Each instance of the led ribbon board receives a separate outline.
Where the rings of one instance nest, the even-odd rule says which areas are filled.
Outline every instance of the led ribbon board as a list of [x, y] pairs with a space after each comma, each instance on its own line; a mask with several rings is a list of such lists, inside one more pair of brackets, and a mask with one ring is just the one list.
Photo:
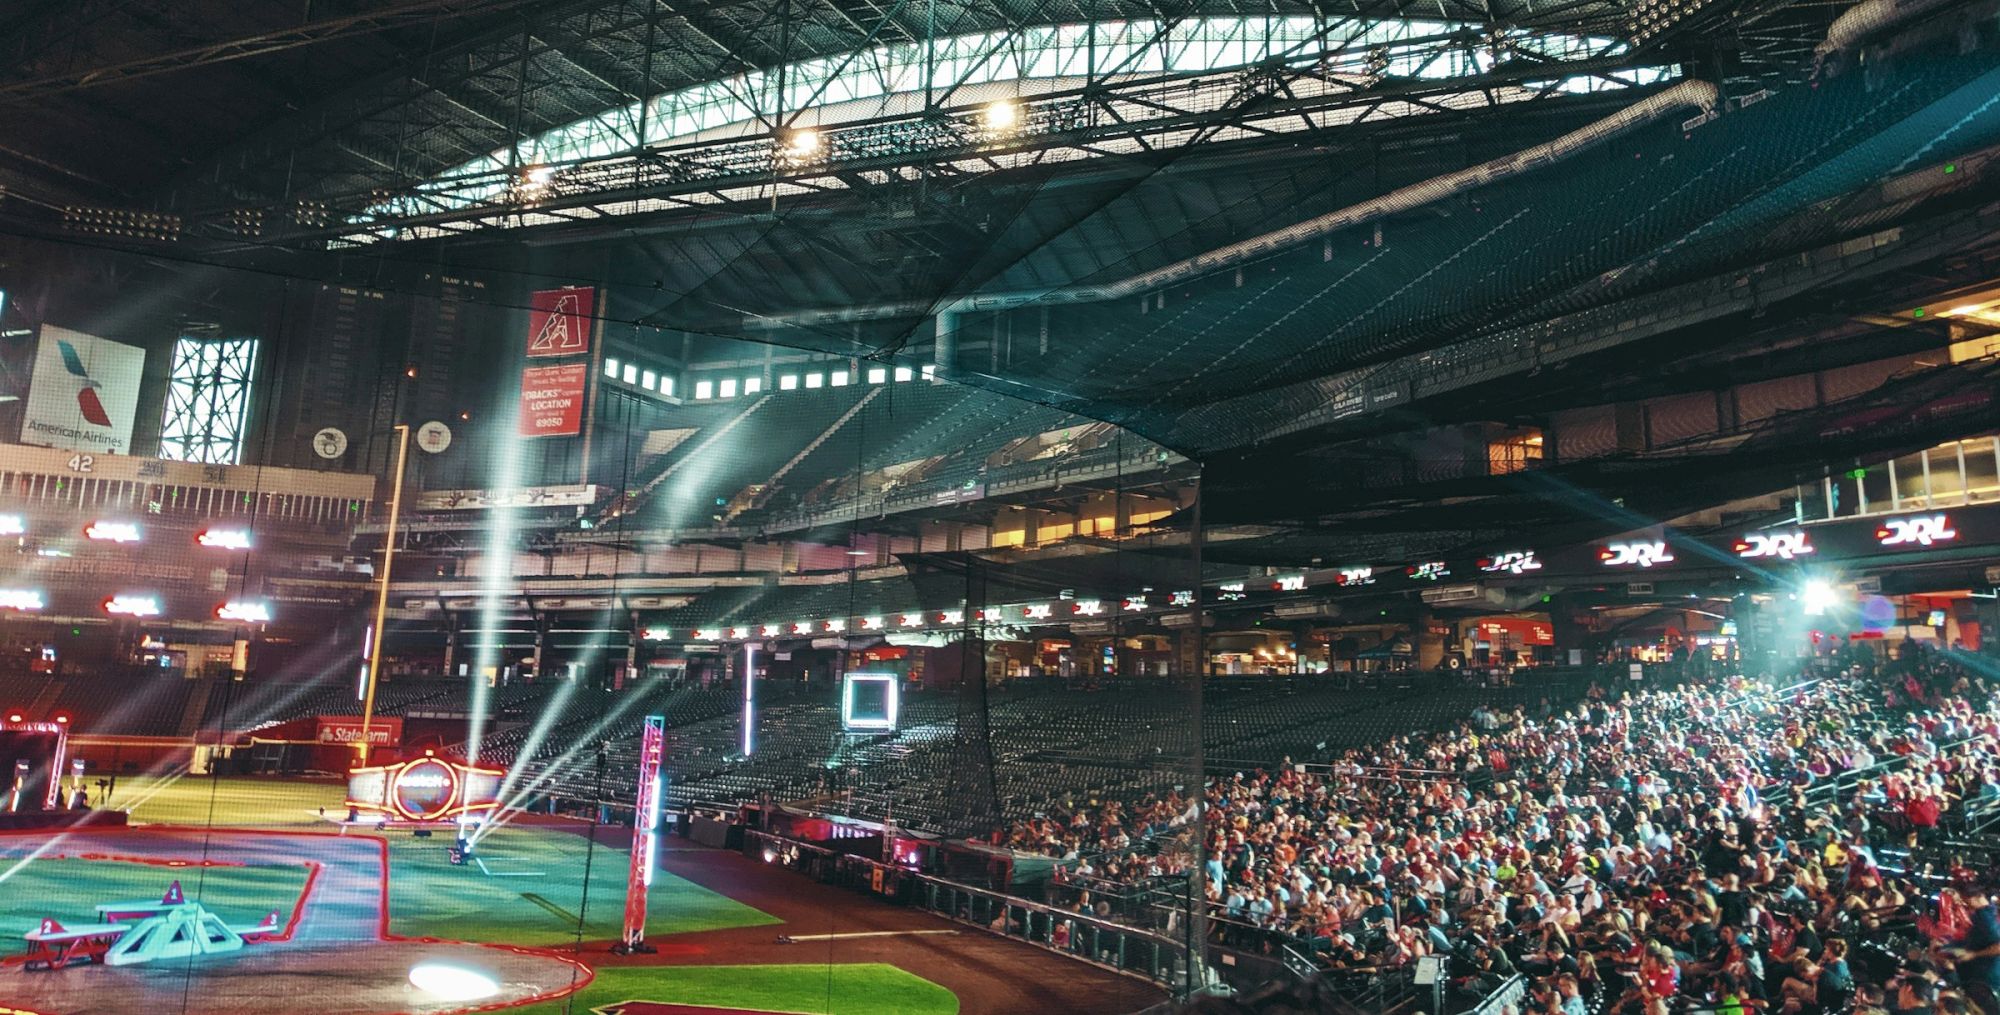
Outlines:
[[346, 806], [358, 811], [384, 814], [402, 820], [424, 822], [451, 820], [468, 814], [489, 813], [499, 806], [498, 792], [506, 773], [500, 769], [469, 766], [432, 757], [423, 757], [393, 765], [352, 769], [349, 774]]
[[632, 951], [644, 941], [648, 891], [657, 867], [659, 818], [663, 793], [661, 770], [663, 756], [664, 716], [646, 716], [641, 737], [640, 762], [635, 810], [635, 837], [631, 851], [623, 935], [625, 947]]
[[842, 704], [842, 728], [849, 732], [884, 732], [897, 730], [900, 699], [900, 678], [891, 673], [850, 672], [843, 677]]

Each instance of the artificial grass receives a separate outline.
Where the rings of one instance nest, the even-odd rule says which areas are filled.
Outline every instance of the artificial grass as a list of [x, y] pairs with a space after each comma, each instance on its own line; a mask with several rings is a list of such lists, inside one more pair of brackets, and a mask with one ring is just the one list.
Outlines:
[[[622, 930], [628, 863], [627, 850], [590, 845], [586, 838], [559, 830], [508, 826], [482, 837], [473, 856], [486, 865], [451, 866], [444, 841], [391, 834], [391, 931], [402, 935], [541, 946], [570, 944], [576, 941], [578, 914], [582, 911], [584, 940], [618, 939]], [[777, 918], [664, 871], [656, 871], [649, 897], [647, 937], [781, 923]], [[588, 894], [584, 889], [588, 864]]]
[[[180, 880], [186, 899], [200, 902], [232, 926], [255, 925], [275, 910], [281, 926], [289, 919], [309, 874], [305, 864], [248, 866], [176, 867], [122, 861], [43, 857], [26, 861], [0, 884], [0, 939], [18, 940], [21, 934], [36, 929], [43, 917], [52, 917], [69, 927], [100, 923], [94, 907], [103, 902], [159, 901], [173, 881]], [[0, 872], [14, 867], [14, 862], [0, 860]]]
[[[615, 940], [622, 930], [628, 852], [561, 829], [516, 824], [483, 836], [475, 855], [487, 865], [448, 863], [449, 834], [420, 839], [403, 830], [383, 832], [390, 849], [391, 932], [398, 935], [550, 947], [575, 942], [579, 910], [584, 916], [584, 940]], [[345, 813], [343, 787], [331, 784], [239, 777], [190, 776], [178, 779], [122, 779], [112, 805], [132, 808], [132, 822], [253, 829], [337, 831], [338, 826], [319, 817], [320, 807], [336, 819]], [[778, 923], [779, 919], [663, 871], [657, 872], [649, 898], [648, 937]], [[584, 889], [586, 859], [589, 866], [587, 905]]]
[[133, 824], [172, 824], [199, 827], [337, 830], [320, 815], [320, 809], [336, 820], [345, 814], [345, 786], [327, 783], [254, 778], [188, 775], [162, 777], [122, 776], [109, 806], [130, 810]]
[[619, 966], [599, 968], [594, 982], [576, 995], [557, 1001], [507, 1010], [512, 1015], [583, 1015], [597, 1008], [635, 1000], [815, 1015], [956, 1015], [961, 1004], [948, 989], [888, 964], [861, 963], [830, 965], [662, 966]]

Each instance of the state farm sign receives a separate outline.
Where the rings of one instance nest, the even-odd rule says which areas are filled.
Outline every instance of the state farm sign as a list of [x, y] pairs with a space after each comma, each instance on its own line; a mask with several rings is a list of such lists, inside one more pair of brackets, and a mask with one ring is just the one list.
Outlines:
[[518, 428], [519, 436], [526, 437], [572, 436], [580, 432], [589, 368], [588, 363], [580, 362], [547, 366], [533, 366], [523, 369]]
[[[363, 724], [361, 716], [319, 716], [316, 721], [316, 740], [321, 744], [353, 745], [361, 742]], [[399, 745], [403, 731], [403, 717], [376, 717], [367, 725], [368, 735], [367, 743], [372, 747]]]

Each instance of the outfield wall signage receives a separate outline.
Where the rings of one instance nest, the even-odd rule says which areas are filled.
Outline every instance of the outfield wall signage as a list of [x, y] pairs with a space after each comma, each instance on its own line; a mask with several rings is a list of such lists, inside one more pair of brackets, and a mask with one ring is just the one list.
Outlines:
[[43, 326], [23, 417], [20, 439], [22, 443], [84, 452], [130, 454], [130, 445], [146, 355], [143, 349], [55, 326]]
[[[319, 716], [316, 720], [315, 738], [320, 744], [351, 745], [361, 743], [363, 724], [361, 715], [349, 716]], [[399, 745], [403, 734], [403, 719], [399, 716], [374, 718], [368, 725], [368, 742], [371, 747]]]

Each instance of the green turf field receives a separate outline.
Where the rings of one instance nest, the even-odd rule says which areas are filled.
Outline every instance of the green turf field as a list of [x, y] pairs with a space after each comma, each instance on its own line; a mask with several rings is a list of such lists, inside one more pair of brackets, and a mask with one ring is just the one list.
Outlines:
[[[451, 866], [446, 855], [450, 837], [413, 838], [408, 832], [385, 832], [391, 855], [391, 929], [395, 934], [529, 945], [553, 945], [575, 941], [579, 910], [583, 911], [585, 940], [616, 939], [621, 932], [628, 852], [596, 844], [573, 832], [542, 827], [510, 826], [484, 836], [475, 856], [486, 865]], [[336, 818], [344, 813], [342, 786], [261, 779], [190, 776], [176, 780], [122, 779], [112, 805], [132, 808], [133, 822], [215, 827], [335, 830], [318, 815], [321, 807]], [[671, 874], [658, 872], [649, 899], [648, 937], [735, 927], [777, 924], [776, 918]], [[589, 891], [584, 893], [587, 860]]]
[[821, 1015], [954, 1015], [960, 1009], [957, 998], [943, 987], [892, 966], [879, 964], [617, 967], [598, 969], [596, 981], [572, 998], [508, 1011], [525, 1015], [584, 1015], [594, 1008], [634, 1000], [641, 1000]]
[[[507, 827], [483, 837], [474, 855], [479, 862], [456, 868], [448, 863], [444, 842], [391, 835], [391, 929], [400, 934], [531, 945], [565, 944], [575, 941], [579, 909], [583, 910], [585, 940], [616, 939], [622, 928], [628, 859], [626, 850], [591, 846], [583, 836], [550, 829]], [[778, 923], [776, 918], [664, 871], [657, 872], [649, 898], [648, 937]]]
[[344, 786], [328, 783], [312, 783], [250, 778], [193, 776], [154, 778], [122, 776], [110, 806], [131, 810], [132, 823], [251, 828], [310, 828], [333, 830], [319, 815], [320, 808], [336, 819], [344, 815]]
[[[187, 900], [202, 902], [232, 926], [257, 924], [275, 910], [281, 925], [288, 920], [309, 873], [304, 864], [241, 867], [175, 868], [121, 861], [43, 858], [26, 861], [7, 878], [0, 892], [0, 939], [17, 940], [21, 934], [36, 929], [45, 916], [70, 926], [99, 923], [94, 907], [103, 902], [159, 901], [173, 880], [180, 880]], [[14, 867], [14, 862], [0, 862], [0, 873]]]

